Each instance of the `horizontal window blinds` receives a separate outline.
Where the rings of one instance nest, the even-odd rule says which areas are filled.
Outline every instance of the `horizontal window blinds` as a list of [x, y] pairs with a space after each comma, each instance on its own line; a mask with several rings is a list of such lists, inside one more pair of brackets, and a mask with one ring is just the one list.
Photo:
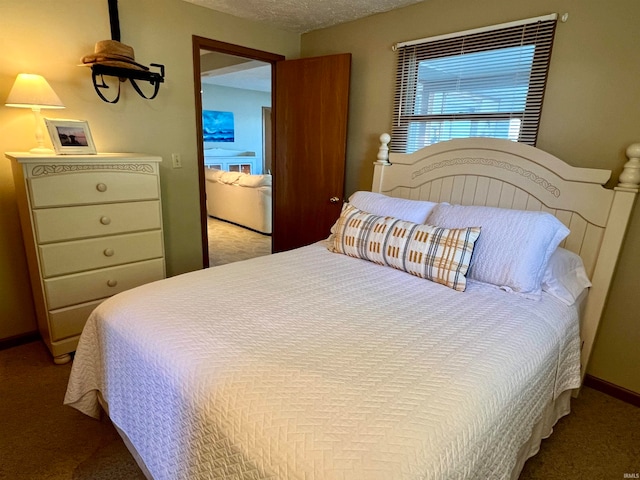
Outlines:
[[398, 55], [393, 132], [391, 150], [398, 152], [411, 152], [430, 144], [454, 138], [481, 136], [504, 138], [535, 145], [556, 23], [555, 16], [489, 29], [484, 29], [400, 44], [397, 49]]

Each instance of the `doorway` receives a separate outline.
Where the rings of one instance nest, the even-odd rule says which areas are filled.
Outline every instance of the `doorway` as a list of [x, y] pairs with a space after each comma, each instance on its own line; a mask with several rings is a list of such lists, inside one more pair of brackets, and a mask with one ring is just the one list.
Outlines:
[[[269, 226], [271, 222], [271, 209], [257, 213], [258, 219], [237, 217], [237, 211], [244, 199], [230, 199], [231, 207], [222, 212], [213, 212], [224, 218], [222, 222], [210, 219], [207, 208], [207, 177], [222, 175], [219, 171], [232, 173], [224, 177], [230, 179], [233, 173], [259, 175], [270, 173], [273, 136], [270, 119], [265, 119], [266, 112], [272, 113], [274, 106], [274, 66], [283, 56], [204, 38], [193, 35], [194, 88], [201, 95], [195, 95], [198, 142], [198, 160], [203, 258], [203, 267], [256, 256], [271, 252], [271, 237], [259, 232], [267, 229], [260, 224], [250, 223], [268, 216]], [[241, 95], [244, 86], [252, 100], [246, 98], [240, 102], [245, 104], [258, 103], [266, 96], [268, 101], [256, 108], [255, 121], [252, 114], [246, 114], [239, 102], [235, 108], [229, 103], [237, 95]], [[208, 91], [224, 98], [222, 103], [211, 103], [207, 96]], [[216, 252], [209, 252], [215, 238], [220, 240], [227, 239], [226, 243], [215, 244]], [[256, 122], [260, 130], [259, 135], [249, 126]], [[249, 225], [250, 231], [237, 226], [244, 224]], [[247, 195], [247, 201], [253, 202], [253, 196]], [[221, 128], [211, 128], [208, 121]]]

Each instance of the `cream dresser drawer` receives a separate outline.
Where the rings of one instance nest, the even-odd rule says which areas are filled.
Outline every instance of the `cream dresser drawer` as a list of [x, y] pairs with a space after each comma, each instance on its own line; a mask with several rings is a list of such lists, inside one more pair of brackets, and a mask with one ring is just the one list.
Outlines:
[[45, 278], [129, 263], [163, 257], [163, 245], [162, 234], [160, 230], [67, 242], [47, 244], [39, 247], [43, 277]]
[[80, 334], [90, 314], [104, 299], [101, 299], [96, 301], [52, 311], [50, 313], [50, 332], [52, 341], [57, 341]]
[[152, 201], [53, 208], [33, 210], [36, 235], [38, 244], [117, 234], [129, 232], [158, 229], [161, 225], [161, 217], [160, 204], [158, 200]]
[[[32, 207], [36, 208], [82, 204], [89, 204], [158, 199], [159, 193], [157, 177], [153, 174], [108, 171], [98, 172], [64, 173], [52, 176], [48, 174], [39, 176], [32, 176], [38, 174], [38, 169], [34, 168], [29, 182]], [[63, 169], [65, 165], [58, 168]]]
[[44, 280], [45, 291], [49, 308], [53, 310], [67, 306], [73, 305], [111, 296], [122, 291], [147, 283], [164, 278], [164, 262], [162, 258], [153, 260], [113, 267]]

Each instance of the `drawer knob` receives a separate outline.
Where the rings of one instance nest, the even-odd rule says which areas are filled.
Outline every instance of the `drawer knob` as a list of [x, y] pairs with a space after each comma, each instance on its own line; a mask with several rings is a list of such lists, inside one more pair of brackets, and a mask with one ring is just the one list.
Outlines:
[[107, 185], [103, 183], [99, 183], [96, 185], [96, 189], [100, 192], [105, 192], [107, 189]]
[[117, 286], [117, 280], [113, 279], [111, 279], [107, 281], [107, 285], [110, 287], [114, 287]]
[[102, 216], [100, 219], [100, 223], [104, 225], [108, 225], [111, 223], [111, 219], [107, 216]]
[[114, 251], [112, 248], [106, 248], [103, 252], [103, 253], [106, 257], [110, 257], [114, 255], [115, 252]]

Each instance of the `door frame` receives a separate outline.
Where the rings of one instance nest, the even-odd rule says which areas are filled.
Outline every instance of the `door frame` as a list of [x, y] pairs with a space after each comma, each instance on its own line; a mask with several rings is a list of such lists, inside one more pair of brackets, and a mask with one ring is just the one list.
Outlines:
[[274, 151], [273, 144], [273, 106], [269, 107], [262, 107], [262, 119], [263, 141], [263, 166], [262, 164], [263, 173], [272, 173], [273, 167], [273, 155]]
[[[193, 35], [192, 40], [192, 47], [194, 79], [194, 92], [196, 116], [197, 146], [197, 156], [199, 185], [202, 248], [203, 258], [203, 268], [209, 267], [206, 200], [204, 154], [202, 116], [202, 99], [201, 94], [202, 90], [201, 73], [200, 50], [207, 50], [257, 60], [271, 64], [271, 77], [272, 115], [275, 115], [275, 87], [276, 63], [286, 58], [282, 55], [276, 54]], [[275, 125], [272, 131], [272, 149], [275, 145]]]

